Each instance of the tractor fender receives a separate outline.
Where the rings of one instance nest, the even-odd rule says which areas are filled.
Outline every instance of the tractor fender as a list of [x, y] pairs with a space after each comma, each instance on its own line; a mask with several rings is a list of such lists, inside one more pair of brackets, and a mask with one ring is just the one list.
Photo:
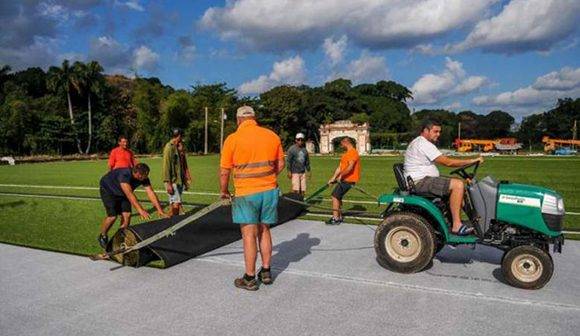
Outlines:
[[445, 236], [445, 240], [449, 241], [449, 233], [444, 216], [438, 208], [430, 201], [418, 196], [412, 195], [384, 194], [378, 197], [378, 204], [396, 205], [418, 207], [426, 211], [432, 218], [432, 225]]

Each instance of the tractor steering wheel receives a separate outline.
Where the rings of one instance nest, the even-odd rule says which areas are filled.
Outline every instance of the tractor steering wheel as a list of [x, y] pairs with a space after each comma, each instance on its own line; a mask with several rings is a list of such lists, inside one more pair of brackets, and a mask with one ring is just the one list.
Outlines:
[[[450, 172], [451, 175], [455, 174], [460, 176], [461, 178], [466, 179], [473, 179], [475, 176], [480, 164], [480, 161], [475, 161], [477, 162], [474, 162], [458, 168]], [[466, 169], [471, 167], [474, 167], [472, 172], [470, 173], [467, 172]]]

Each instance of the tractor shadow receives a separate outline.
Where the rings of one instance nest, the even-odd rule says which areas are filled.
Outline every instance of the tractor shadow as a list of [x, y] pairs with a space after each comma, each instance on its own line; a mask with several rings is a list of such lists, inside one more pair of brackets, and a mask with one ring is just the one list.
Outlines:
[[318, 238], [312, 238], [309, 233], [301, 233], [291, 240], [285, 241], [278, 244], [273, 247], [273, 251], [277, 251], [272, 257], [272, 261], [273, 277], [275, 278], [289, 267], [291, 263], [299, 262], [300, 261], [312, 253], [312, 248], [320, 244], [321, 240]]
[[438, 260], [442, 263], [461, 264], [469, 264], [476, 261], [491, 264], [500, 265], [502, 260], [503, 252], [495, 248], [479, 245], [474, 249], [467, 247], [459, 246], [454, 249], [449, 246], [445, 246], [434, 258]]

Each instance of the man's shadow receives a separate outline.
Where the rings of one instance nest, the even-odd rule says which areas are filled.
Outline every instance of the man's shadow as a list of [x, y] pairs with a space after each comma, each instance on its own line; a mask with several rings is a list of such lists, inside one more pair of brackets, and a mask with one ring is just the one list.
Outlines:
[[289, 267], [290, 263], [298, 262], [310, 254], [312, 247], [319, 245], [321, 241], [319, 238], [311, 238], [309, 233], [300, 233], [294, 239], [277, 244], [273, 247], [273, 251], [277, 252], [272, 258], [272, 267], [276, 272], [272, 275], [275, 277], [282, 273]]

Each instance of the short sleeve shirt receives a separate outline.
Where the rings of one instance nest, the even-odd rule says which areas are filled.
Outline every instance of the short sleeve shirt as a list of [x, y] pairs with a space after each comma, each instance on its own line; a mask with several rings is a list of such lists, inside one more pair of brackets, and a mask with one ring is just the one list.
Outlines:
[[130, 168], [121, 168], [112, 170], [102, 177], [100, 181], [100, 187], [102, 188], [110, 194], [115, 196], [124, 197], [125, 195], [121, 187], [121, 183], [128, 183], [131, 187], [132, 190], [134, 190], [141, 185], [145, 186], [149, 186], [151, 184], [148, 178], [142, 181], [133, 178], [132, 171]]
[[356, 149], [353, 148], [348, 150], [345, 154], [343, 154], [340, 160], [340, 169], [343, 170], [348, 167], [349, 162], [354, 161], [355, 163], [352, 171], [348, 174], [342, 177], [342, 180], [346, 182], [357, 183], [360, 179], [360, 169], [361, 171], [360, 162], [360, 157]]
[[274, 170], [274, 166], [279, 161], [284, 159], [284, 153], [281, 144], [280, 138], [273, 132], [265, 128], [258, 126], [255, 120], [246, 120], [238, 126], [238, 129], [227, 137], [223, 146], [220, 159], [220, 167], [226, 169], [233, 169], [233, 178], [236, 196], [244, 196], [270, 190], [277, 187], [277, 174]]
[[416, 182], [428, 176], [433, 177], [439, 177], [439, 172], [434, 162], [436, 158], [442, 155], [438, 148], [431, 142], [422, 136], [418, 136], [410, 143], [405, 153], [404, 166], [405, 175], [411, 177]]

